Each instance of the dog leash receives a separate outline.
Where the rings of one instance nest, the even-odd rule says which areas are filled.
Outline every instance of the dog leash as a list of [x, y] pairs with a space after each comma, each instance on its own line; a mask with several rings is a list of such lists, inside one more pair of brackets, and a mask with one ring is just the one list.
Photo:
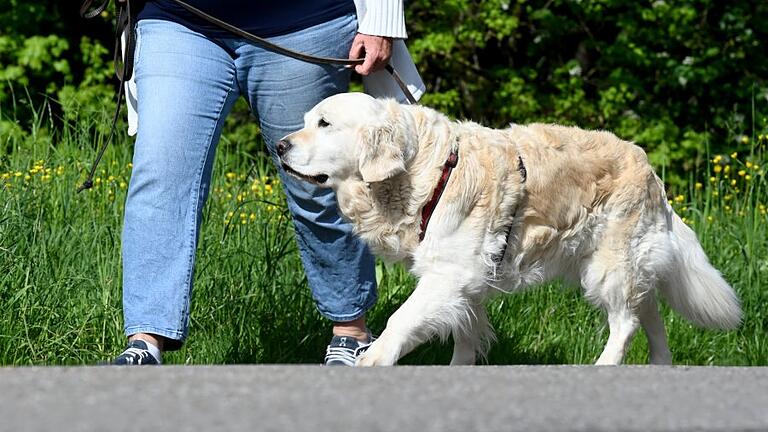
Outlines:
[[[118, 118], [124, 94], [125, 81], [130, 80], [133, 70], [133, 66], [135, 42], [135, 24], [136, 18], [131, 8], [131, 0], [116, 1], [117, 17], [115, 51], [113, 60], [116, 74], [119, 81], [118, 98], [115, 111], [107, 140], [102, 144], [86, 179], [77, 189], [78, 194], [83, 190], [92, 188], [95, 171], [108, 145], [114, 137]], [[206, 21], [269, 50], [298, 60], [314, 64], [351, 66], [363, 64], [365, 59], [348, 59], [317, 56], [311, 55], [283, 47], [239, 28], [219, 19], [180, 0], [171, 0], [192, 14]], [[93, 8], [94, 0], [84, 0], [80, 9], [81, 17], [88, 19], [98, 16], [108, 7], [110, 0], [104, 0], [97, 6]], [[385, 69], [392, 77], [410, 104], [417, 104], [416, 99], [398, 73], [391, 64], [386, 64]], [[125, 30], [125, 43], [121, 39]], [[125, 55], [124, 60], [121, 53]]]

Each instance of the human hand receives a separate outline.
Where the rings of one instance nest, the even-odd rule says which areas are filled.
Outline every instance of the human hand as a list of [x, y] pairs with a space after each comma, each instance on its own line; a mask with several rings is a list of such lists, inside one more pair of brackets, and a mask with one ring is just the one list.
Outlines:
[[364, 63], [354, 66], [355, 71], [362, 75], [367, 75], [373, 72], [383, 69], [388, 63], [392, 54], [392, 38], [386, 37], [369, 35], [358, 33], [355, 38], [350, 49], [349, 58], [365, 58]]

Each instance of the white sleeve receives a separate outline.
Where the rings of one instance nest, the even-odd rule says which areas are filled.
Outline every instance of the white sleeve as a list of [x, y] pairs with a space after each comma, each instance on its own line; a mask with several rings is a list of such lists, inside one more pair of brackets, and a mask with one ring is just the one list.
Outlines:
[[404, 15], [404, 7], [403, 0], [355, 0], [358, 17], [358, 32], [364, 34], [389, 37], [403, 39], [407, 38]]

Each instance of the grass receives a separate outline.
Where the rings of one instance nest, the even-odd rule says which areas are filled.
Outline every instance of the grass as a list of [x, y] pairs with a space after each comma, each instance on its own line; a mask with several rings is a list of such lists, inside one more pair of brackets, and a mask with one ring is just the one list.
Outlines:
[[[2, 129], [0, 163], [0, 365], [91, 364], [110, 357], [122, 348], [120, 237], [124, 199], [131, 168], [129, 141], [112, 146], [101, 165], [94, 190], [74, 194], [94, 153], [91, 144], [102, 140], [105, 131], [94, 128], [95, 120], [87, 118], [65, 127], [53, 127], [42, 110], [29, 126]], [[330, 325], [316, 312], [301, 267], [280, 186], [265, 155], [240, 154], [224, 140], [215, 165], [213, 192], [205, 211], [199, 251], [192, 307], [190, 337], [182, 350], [165, 356], [168, 363], [320, 363], [330, 334]], [[752, 136], [740, 138], [739, 145], [748, 152], [710, 156], [706, 171], [691, 174], [690, 188], [670, 196], [674, 207], [696, 231], [713, 264], [721, 270], [741, 296], [746, 317], [741, 328], [731, 333], [696, 329], [664, 305], [663, 311], [675, 364], [718, 365], [768, 365], [768, 321], [764, 305], [768, 303], [765, 281], [768, 274], [768, 230], [765, 145], [765, 125]], [[489, 310], [498, 338], [487, 359], [490, 364], [516, 364], [591, 363], [597, 358], [608, 336], [602, 313], [581, 299], [578, 290], [552, 284], [517, 295], [499, 296], [490, 303]], [[368, 316], [371, 329], [381, 332], [389, 315], [406, 299], [415, 282], [400, 266], [377, 265], [381, 299]], [[445, 364], [450, 360], [451, 345], [434, 342], [415, 351], [400, 362], [407, 364]], [[646, 339], [639, 331], [627, 358], [627, 363], [647, 363]]]

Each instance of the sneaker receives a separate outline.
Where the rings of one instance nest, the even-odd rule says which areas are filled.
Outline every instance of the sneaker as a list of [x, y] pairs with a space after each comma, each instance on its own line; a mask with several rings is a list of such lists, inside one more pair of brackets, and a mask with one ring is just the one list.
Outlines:
[[369, 334], [369, 342], [363, 343], [353, 337], [341, 336], [334, 336], [327, 348], [324, 363], [327, 366], [355, 366], [357, 358], [368, 349], [368, 348], [375, 339]]
[[150, 352], [146, 342], [141, 340], [132, 340], [128, 345], [124, 351], [112, 361], [111, 365], [159, 365], [160, 363]]

